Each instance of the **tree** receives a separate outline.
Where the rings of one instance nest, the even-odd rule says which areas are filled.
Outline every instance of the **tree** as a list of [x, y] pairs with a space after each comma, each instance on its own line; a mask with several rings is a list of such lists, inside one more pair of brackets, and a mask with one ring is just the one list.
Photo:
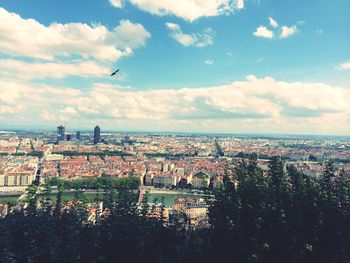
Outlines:
[[281, 158], [277, 156], [275, 156], [271, 158], [271, 159], [268, 166], [269, 168], [269, 187], [270, 191], [274, 194], [279, 193], [286, 192], [288, 184], [286, 175], [283, 168], [283, 164]]
[[107, 178], [104, 178], [103, 185], [104, 188], [103, 201], [105, 207], [111, 208], [112, 204], [116, 201], [116, 193], [113, 187], [113, 185], [112, 181]]
[[54, 215], [56, 218], [60, 217], [61, 213], [62, 200], [63, 190], [63, 183], [61, 181], [58, 183], [57, 190], [58, 190], [56, 198], [56, 202], [55, 206]]
[[[146, 191], [143, 196], [142, 201], [142, 208], [141, 215], [145, 217], [147, 217], [149, 210], [149, 203], [148, 205], [149, 197], [149, 191]], [[142, 190], [143, 189], [139, 190], [142, 191]]]
[[334, 188], [334, 184], [335, 172], [334, 164], [332, 160], [331, 160], [327, 162], [323, 173], [322, 174], [320, 181], [320, 184], [322, 188], [324, 194], [328, 196], [329, 199], [330, 197], [331, 199]]
[[38, 200], [37, 195], [38, 188], [34, 184], [29, 186], [28, 185], [26, 192], [26, 202], [28, 203], [27, 210], [29, 215], [31, 216], [35, 216], [36, 214], [36, 208]]

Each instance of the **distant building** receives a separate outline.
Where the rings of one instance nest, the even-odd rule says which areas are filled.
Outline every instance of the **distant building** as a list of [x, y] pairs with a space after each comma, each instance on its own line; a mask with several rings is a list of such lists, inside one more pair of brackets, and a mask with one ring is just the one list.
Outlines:
[[3, 181], [1, 180], [3, 182], [4, 186], [26, 186], [32, 184], [33, 181], [35, 180], [36, 170], [34, 171], [24, 171], [14, 172], [10, 172], [4, 175]]
[[[176, 176], [169, 174], [158, 174], [153, 177], [153, 186], [160, 187], [167, 187], [176, 186], [178, 181], [177, 178], [178, 180], [177, 176]], [[146, 179], [147, 181], [147, 176]]]
[[121, 140], [121, 144], [125, 146], [132, 145], [133, 143], [133, 141], [129, 139], [131, 138], [129, 136], [125, 136], [123, 140]]
[[57, 141], [63, 141], [65, 138], [65, 127], [61, 125], [57, 127]]
[[150, 208], [148, 212], [148, 217], [152, 218], [156, 218], [161, 219], [163, 216], [163, 220], [166, 222], [170, 221], [169, 220], [169, 209], [160, 204], [153, 204]]
[[153, 185], [153, 179], [154, 175], [149, 173], [148, 172], [145, 176], [145, 184], [146, 186], [150, 186]]
[[5, 176], [2, 174], [0, 174], [0, 187], [3, 186], [4, 186], [5, 182]]
[[77, 140], [81, 140], [81, 133], [82, 132], [78, 131], [76, 133], [76, 138]]
[[77, 141], [75, 140], [69, 140], [71, 141], [63, 140], [65, 141], [60, 141], [59, 140], [58, 145], [63, 146], [75, 146], [77, 145]]
[[195, 173], [194, 172], [191, 183], [193, 188], [205, 188], [209, 186], [210, 182], [210, 176], [206, 173], [202, 171], [200, 171]]
[[64, 155], [62, 154], [48, 154], [45, 159], [47, 159], [45, 160], [49, 162], [52, 161], [59, 161], [64, 159]]
[[97, 125], [94, 129], [94, 143], [95, 145], [101, 142], [101, 140], [100, 131], [101, 131], [99, 126]]
[[174, 201], [174, 205], [173, 208], [175, 213], [185, 213], [188, 218], [192, 220], [195, 219], [205, 218], [207, 215], [208, 210], [208, 206], [205, 201], [204, 199], [194, 199], [188, 198], [190, 199], [183, 198], [179, 198]]
[[67, 137], [67, 141], [71, 141], [71, 134], [67, 134], [66, 139]]
[[180, 168], [175, 168], [174, 173], [175, 174], [180, 177], [182, 177], [180, 178], [184, 177], [185, 173], [185, 168], [179, 167]]

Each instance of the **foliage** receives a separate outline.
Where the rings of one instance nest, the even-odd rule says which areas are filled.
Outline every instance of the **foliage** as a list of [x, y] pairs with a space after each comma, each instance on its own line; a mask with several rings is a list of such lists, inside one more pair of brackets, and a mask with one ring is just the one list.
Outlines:
[[31, 156], [39, 157], [40, 160], [44, 155], [45, 154], [41, 151], [33, 151], [35, 150], [32, 151], [26, 155]]
[[218, 156], [224, 156], [224, 153], [221, 148], [218, 142], [215, 140], [215, 144], [216, 150]]
[[[216, 260], [228, 258], [233, 254], [236, 262], [349, 262], [350, 258], [350, 226], [349, 179], [344, 173], [336, 174], [332, 162], [327, 163], [322, 177], [318, 180], [308, 177], [293, 167], [288, 167], [286, 172], [279, 157], [271, 157], [268, 174], [263, 174], [256, 164], [256, 156], [251, 156], [249, 161], [241, 161], [236, 170], [235, 176], [226, 175], [223, 187], [217, 190], [216, 199], [210, 209], [210, 215], [212, 234], [215, 238], [215, 249], [207, 254], [206, 258], [216, 255], [221, 255]], [[234, 186], [233, 181], [237, 182], [237, 187]]]
[[64, 209], [62, 201], [62, 192], [65, 180], [49, 181], [58, 185], [58, 194], [55, 202], [49, 198], [42, 200], [41, 207], [35, 206], [36, 198], [36, 187], [28, 188], [27, 200], [28, 206], [24, 209], [11, 213], [5, 218], [0, 220], [0, 262], [155, 262], [343, 262], [350, 262], [350, 194], [349, 178], [344, 171], [337, 172], [330, 161], [326, 166], [324, 174], [318, 180], [307, 176], [292, 166], [284, 167], [280, 157], [271, 158], [269, 172], [264, 172], [257, 166], [257, 155], [250, 155], [248, 159], [242, 160], [233, 174], [226, 173], [221, 186], [215, 190], [215, 198], [209, 200], [209, 227], [195, 230], [188, 228], [186, 217], [174, 216], [167, 225], [163, 219], [147, 218], [147, 199], [139, 209], [136, 205], [136, 196], [126, 187], [120, 187], [116, 192], [114, 181], [104, 177], [100, 179], [103, 192], [104, 206], [109, 208], [109, 215], [92, 223], [87, 222], [87, 208], [78, 202], [68, 209]]
[[14, 156], [24, 156], [27, 154], [24, 152], [17, 152], [10, 155]]
[[55, 177], [51, 177], [45, 182], [48, 183], [52, 186], [56, 186], [60, 183], [62, 184], [63, 188], [68, 189], [102, 189], [104, 185], [108, 184], [111, 185], [111, 188], [118, 189], [138, 189], [141, 180], [137, 177], [119, 178], [112, 177], [107, 175], [104, 175], [100, 177], [88, 178], [84, 179], [66, 180]]

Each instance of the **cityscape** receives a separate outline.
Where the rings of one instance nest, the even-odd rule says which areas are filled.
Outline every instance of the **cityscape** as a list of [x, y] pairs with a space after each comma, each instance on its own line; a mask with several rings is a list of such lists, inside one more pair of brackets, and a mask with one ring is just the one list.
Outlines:
[[[327, 161], [334, 160], [335, 172], [345, 171], [346, 176], [350, 176], [350, 137], [291, 136], [265, 136], [172, 134], [103, 133], [97, 124], [91, 132], [83, 131], [67, 132], [66, 127], [59, 125], [56, 132], [4, 131], [0, 132], [0, 196], [20, 196], [25, 193], [27, 186], [33, 184], [44, 185], [46, 180], [54, 178], [69, 180], [96, 178], [103, 176], [108, 176], [116, 178], [133, 178], [139, 181], [139, 199], [146, 191], [158, 196], [174, 198], [165, 204], [168, 213], [177, 211], [178, 202], [184, 202], [188, 196], [198, 209], [191, 206], [186, 213], [192, 213], [197, 210], [202, 212], [194, 212], [198, 217], [193, 217], [193, 224], [197, 223], [198, 218], [203, 219], [207, 213], [206, 204], [203, 197], [222, 185], [224, 173], [233, 172], [240, 162], [253, 153], [257, 155], [257, 165], [264, 173], [268, 173], [270, 157], [280, 156], [286, 171], [288, 166], [294, 166], [303, 173], [313, 178], [320, 178], [325, 168]], [[159, 197], [157, 206], [161, 205]], [[7, 214], [11, 208], [6, 208]], [[198, 206], [199, 201], [203, 206]]]
[[0, 0], [0, 263], [214, 263], [350, 263], [350, 1], [256, 0], [46, 0]]

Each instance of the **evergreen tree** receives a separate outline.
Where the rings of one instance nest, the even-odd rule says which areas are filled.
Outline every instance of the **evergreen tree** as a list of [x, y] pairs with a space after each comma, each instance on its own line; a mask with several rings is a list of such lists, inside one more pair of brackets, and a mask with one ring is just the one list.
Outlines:
[[281, 158], [277, 156], [273, 156], [275, 157], [272, 157], [269, 163], [269, 189], [273, 195], [280, 194], [278, 193], [286, 192], [288, 184], [287, 182], [287, 178], [283, 168], [283, 164]]
[[327, 162], [323, 173], [320, 179], [320, 184], [323, 191], [323, 194], [329, 199], [333, 198], [334, 184], [335, 173], [334, 162], [331, 160]]

